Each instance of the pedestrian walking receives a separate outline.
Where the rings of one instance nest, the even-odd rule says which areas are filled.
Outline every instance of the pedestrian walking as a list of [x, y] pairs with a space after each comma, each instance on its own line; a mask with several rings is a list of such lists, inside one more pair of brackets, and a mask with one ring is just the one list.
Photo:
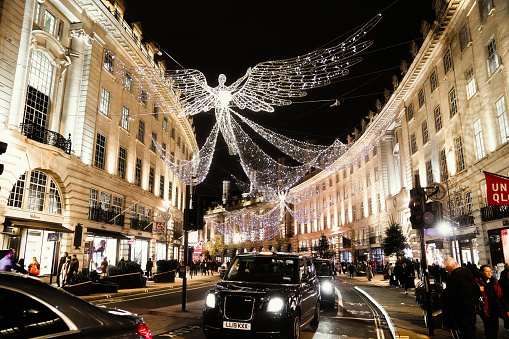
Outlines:
[[62, 256], [59, 261], [57, 272], [57, 286], [60, 287], [63, 285], [63, 281], [61, 281], [61, 276], [62, 270], [68, 256], [68, 252], [64, 252]]
[[353, 278], [354, 271], [354, 267], [352, 263], [351, 262], [348, 266], [349, 274], [350, 278]]
[[498, 281], [499, 281], [501, 276], [501, 272], [498, 270], [498, 266], [496, 265], [497, 264], [493, 265], [492, 273], [492, 277]]
[[149, 257], [147, 262], [146, 265], [146, 274], [147, 278], [151, 278], [152, 276], [153, 262], [151, 258]]
[[444, 263], [445, 269], [449, 275], [447, 282], [446, 288], [441, 296], [443, 301], [443, 318], [444, 326], [450, 329], [454, 338], [469, 339], [476, 339], [476, 304], [480, 294], [479, 288], [470, 270], [460, 267], [454, 258], [447, 258]]
[[101, 263], [101, 274], [104, 276], [108, 275], [107, 274], [107, 270], [108, 264], [107, 257], [104, 257], [104, 258]]
[[73, 254], [70, 262], [68, 266], [67, 277], [68, 285], [71, 281], [71, 278], [77, 273], [78, 273], [79, 266], [79, 262], [77, 258], [76, 254]]
[[367, 273], [366, 271], [368, 281], [371, 281], [373, 276], [373, 270], [371, 265], [367, 265]]
[[480, 276], [477, 280], [486, 308], [485, 314], [481, 314], [481, 319], [483, 320], [485, 331], [485, 335], [486, 339], [493, 339], [498, 337], [499, 322], [499, 318], [505, 319], [509, 317], [509, 308], [505, 299], [501, 288], [496, 280], [492, 276], [492, 269], [487, 265], [482, 265], [479, 270]]
[[63, 264], [62, 269], [60, 276], [61, 285], [63, 286], [67, 284], [69, 284], [69, 282], [67, 278], [68, 274], [68, 269], [70, 264], [71, 258], [72, 257], [68, 256], [65, 259], [65, 263]]

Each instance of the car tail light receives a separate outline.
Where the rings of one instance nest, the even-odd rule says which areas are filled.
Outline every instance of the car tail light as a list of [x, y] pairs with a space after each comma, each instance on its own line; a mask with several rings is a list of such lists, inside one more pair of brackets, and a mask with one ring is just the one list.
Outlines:
[[143, 338], [148, 339], [152, 339], [152, 335], [150, 330], [146, 324], [142, 322], [137, 324], [137, 334], [138, 334]]

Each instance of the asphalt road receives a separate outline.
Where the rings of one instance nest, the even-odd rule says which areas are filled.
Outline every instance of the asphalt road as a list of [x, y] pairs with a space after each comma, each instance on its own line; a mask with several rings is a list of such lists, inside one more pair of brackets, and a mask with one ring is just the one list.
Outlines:
[[[373, 338], [380, 339], [391, 338], [386, 322], [377, 309], [363, 296], [358, 292], [354, 290], [354, 286], [349, 279], [343, 276], [336, 276], [336, 291], [338, 295], [337, 304], [334, 309], [322, 309], [321, 320], [318, 327], [308, 326], [302, 330], [301, 335], [302, 339], [317, 338]], [[162, 291], [145, 292], [124, 296], [120, 296], [93, 302], [94, 304], [124, 309], [138, 314], [142, 316], [151, 330], [154, 338], [184, 338], [189, 339], [204, 338], [201, 321], [197, 319], [187, 318], [179, 318], [160, 315], [149, 314], [150, 310], [171, 305], [182, 305], [182, 290], [180, 286]], [[190, 302], [203, 300], [207, 290], [213, 285], [211, 282], [188, 286], [187, 301]]]

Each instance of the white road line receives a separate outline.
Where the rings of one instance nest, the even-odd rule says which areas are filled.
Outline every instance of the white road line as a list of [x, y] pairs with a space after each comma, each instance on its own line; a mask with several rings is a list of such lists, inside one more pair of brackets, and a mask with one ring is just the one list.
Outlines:
[[344, 307], [343, 300], [342, 296], [339, 289], [335, 285], [335, 291], [338, 298], [338, 302], [337, 315], [339, 317], [343, 316]]

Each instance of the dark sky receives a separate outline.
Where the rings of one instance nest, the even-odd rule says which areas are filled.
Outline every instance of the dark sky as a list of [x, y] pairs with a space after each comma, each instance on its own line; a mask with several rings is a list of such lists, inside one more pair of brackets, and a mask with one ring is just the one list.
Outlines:
[[[409, 50], [411, 41], [415, 40], [420, 47], [422, 43], [421, 20], [433, 21], [432, 0], [294, 1], [279, 0], [265, 1], [211, 1], [207, 2], [185, 1], [126, 0], [126, 13], [125, 18], [128, 22], [141, 21], [144, 35], [144, 41], [156, 41], [177, 63], [165, 56], [167, 69], [193, 68], [200, 70], [207, 77], [209, 85], [216, 87], [218, 75], [222, 73], [226, 75], [228, 85], [245, 74], [247, 68], [263, 61], [284, 59], [304, 54], [318, 48], [335, 46], [376, 14], [382, 13], [382, 21], [367, 35], [366, 40], [374, 40], [374, 45], [361, 54], [363, 61], [351, 67], [349, 75], [337, 79], [329, 86], [310, 90], [306, 97], [295, 100], [291, 106], [276, 107], [274, 113], [241, 111], [248, 118], [278, 133], [304, 141], [309, 138], [315, 138], [320, 144], [330, 144], [337, 138], [346, 142], [346, 137], [375, 106], [375, 99], [384, 100], [384, 88], [392, 89], [391, 81], [394, 74], [401, 78], [400, 64], [402, 59], [411, 62]], [[225, 144], [220, 135], [212, 166], [206, 181], [197, 186], [199, 194], [219, 197], [221, 193], [221, 181], [232, 173], [239, 178], [243, 174], [236, 158], [226, 155]], [[197, 140], [201, 148], [214, 123], [214, 111], [195, 115]], [[330, 108], [336, 98], [342, 102], [338, 107]]]

